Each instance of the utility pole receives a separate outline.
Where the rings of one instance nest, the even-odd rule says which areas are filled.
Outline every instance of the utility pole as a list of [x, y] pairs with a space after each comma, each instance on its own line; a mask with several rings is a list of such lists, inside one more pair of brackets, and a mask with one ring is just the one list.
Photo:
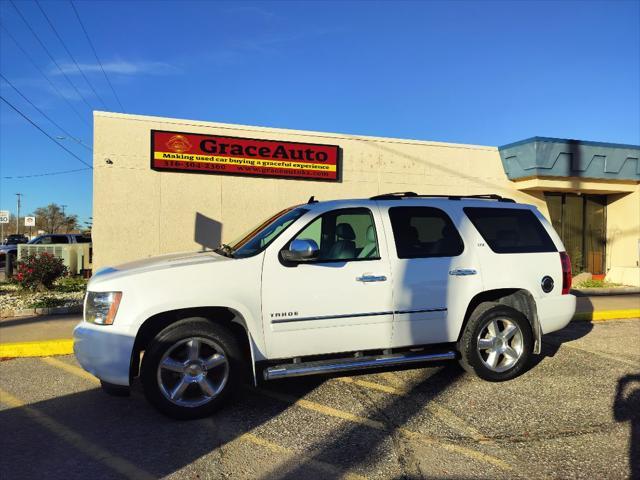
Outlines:
[[24, 195], [21, 193], [16, 193], [17, 199], [17, 207], [16, 226], [16, 234], [19, 234], [19, 223], [20, 213], [21, 201], [21, 197]]
[[63, 233], [67, 233], [68, 230], [67, 225], [65, 213], [65, 210], [67, 206], [67, 205], [62, 204], [64, 205], [61, 205], [62, 211], [62, 219], [64, 227], [65, 232]]

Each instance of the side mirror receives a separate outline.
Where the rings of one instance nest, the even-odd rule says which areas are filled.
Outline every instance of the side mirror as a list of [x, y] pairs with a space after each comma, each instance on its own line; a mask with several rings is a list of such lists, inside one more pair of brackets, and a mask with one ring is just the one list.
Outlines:
[[284, 261], [291, 262], [303, 262], [311, 260], [317, 257], [319, 253], [319, 248], [316, 242], [310, 239], [297, 239], [292, 241], [288, 249], [289, 250], [281, 250], [281, 256]]

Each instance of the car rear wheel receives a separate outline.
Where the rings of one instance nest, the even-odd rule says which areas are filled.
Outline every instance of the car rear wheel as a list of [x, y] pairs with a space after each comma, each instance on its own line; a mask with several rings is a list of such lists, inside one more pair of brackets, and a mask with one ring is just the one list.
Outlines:
[[209, 415], [218, 409], [238, 385], [243, 375], [244, 364], [241, 349], [234, 335], [223, 326], [202, 318], [192, 318], [183, 320], [166, 328], [158, 334], [149, 346], [144, 355], [141, 370], [141, 378], [146, 398], [163, 413], [178, 419], [190, 419], [199, 418]]
[[533, 349], [533, 337], [530, 324], [526, 317], [518, 311], [510, 307], [494, 303], [486, 303], [479, 305], [471, 315], [459, 344], [459, 349], [461, 356], [460, 363], [464, 369], [486, 380], [493, 381], [505, 381], [516, 377], [525, 371]]

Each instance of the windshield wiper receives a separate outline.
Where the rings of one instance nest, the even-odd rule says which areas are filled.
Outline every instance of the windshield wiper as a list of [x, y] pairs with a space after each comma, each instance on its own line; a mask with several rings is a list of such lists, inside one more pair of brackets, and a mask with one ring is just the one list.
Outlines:
[[234, 252], [235, 251], [232, 247], [227, 244], [222, 244], [218, 247], [214, 251], [228, 257], [233, 258]]

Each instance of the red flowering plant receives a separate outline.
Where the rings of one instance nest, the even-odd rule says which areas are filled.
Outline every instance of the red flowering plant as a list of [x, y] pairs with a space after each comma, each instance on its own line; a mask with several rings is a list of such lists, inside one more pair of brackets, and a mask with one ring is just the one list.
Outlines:
[[18, 262], [17, 273], [15, 276], [15, 281], [24, 288], [41, 291], [50, 289], [55, 281], [60, 277], [67, 273], [67, 268], [63, 263], [62, 259], [46, 252], [38, 254], [30, 254]]

